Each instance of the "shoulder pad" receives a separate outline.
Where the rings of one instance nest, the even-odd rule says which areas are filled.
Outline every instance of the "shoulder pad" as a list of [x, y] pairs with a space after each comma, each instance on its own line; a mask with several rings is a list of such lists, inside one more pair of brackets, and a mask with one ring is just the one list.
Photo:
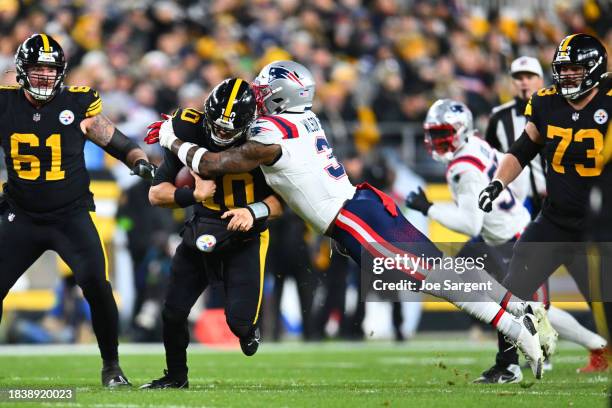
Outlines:
[[252, 140], [264, 144], [278, 144], [283, 139], [288, 137], [285, 137], [286, 132], [281, 124], [280, 124], [270, 116], [263, 116], [256, 119], [256, 121], [250, 126], [247, 138], [248, 140]]
[[184, 141], [195, 143], [203, 142], [203, 135], [206, 133], [202, 122], [204, 117], [203, 113], [197, 110], [189, 108], [179, 108], [174, 113], [172, 117], [172, 123], [175, 134]]
[[22, 87], [19, 85], [0, 85], [0, 91], [18, 91]]
[[536, 94], [539, 97], [551, 96], [557, 94], [557, 90], [555, 85], [553, 85], [551, 86], [546, 88], [542, 88], [537, 91]]
[[66, 89], [67, 94], [75, 98], [85, 117], [92, 117], [102, 113], [102, 101], [97, 91], [87, 86], [68, 86]]

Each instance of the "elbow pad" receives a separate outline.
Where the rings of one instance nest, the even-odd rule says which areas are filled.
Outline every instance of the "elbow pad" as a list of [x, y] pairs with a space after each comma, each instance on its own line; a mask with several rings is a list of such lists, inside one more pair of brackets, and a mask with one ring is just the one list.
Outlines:
[[524, 130], [521, 135], [511, 146], [508, 152], [516, 157], [520, 163], [521, 167], [524, 167], [531, 162], [531, 161], [540, 151], [543, 146], [537, 143], [533, 142]]
[[107, 146], [104, 147], [104, 150], [112, 156], [126, 164], [126, 162], [128, 153], [133, 150], [139, 148], [138, 144], [133, 141], [127, 137], [117, 129], [115, 128], [114, 132]]

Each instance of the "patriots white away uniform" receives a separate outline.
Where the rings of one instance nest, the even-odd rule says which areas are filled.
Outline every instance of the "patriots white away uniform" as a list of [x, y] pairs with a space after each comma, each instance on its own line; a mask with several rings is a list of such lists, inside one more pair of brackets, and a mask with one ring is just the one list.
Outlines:
[[494, 149], [485, 141], [476, 136], [471, 136], [455, 153], [447, 168], [446, 177], [455, 204], [435, 203], [429, 209], [428, 216], [450, 229], [471, 236], [481, 235], [484, 241], [490, 245], [500, 245], [520, 235], [531, 219], [528, 211], [523, 205], [529, 186], [528, 172], [523, 171], [519, 177], [504, 190], [498, 199], [494, 202], [492, 212], [486, 213], [478, 209], [478, 196], [481, 190], [487, 186], [496, 170], [503, 154]]

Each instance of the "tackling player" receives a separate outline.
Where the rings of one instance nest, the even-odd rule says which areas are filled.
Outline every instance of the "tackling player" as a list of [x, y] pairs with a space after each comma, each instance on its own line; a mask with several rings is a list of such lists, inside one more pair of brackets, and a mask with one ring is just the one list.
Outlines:
[[83, 149], [86, 140], [90, 140], [131, 168], [133, 173], [151, 180], [155, 169], [139, 146], [122, 134], [102, 113], [102, 101], [96, 91], [84, 86], [63, 86], [66, 69], [66, 61], [62, 48], [53, 38], [45, 34], [35, 34], [24, 41], [17, 50], [15, 57], [18, 86], [0, 86], [0, 142], [5, 153], [8, 181], [4, 186], [4, 204], [0, 203], [0, 270], [0, 299], [4, 299], [18, 278], [47, 250], [55, 250], [71, 269], [91, 308], [92, 322], [103, 362], [102, 383], [108, 387], [130, 385], [118, 364], [118, 313], [109, 280], [107, 258], [101, 239], [90, 214], [95, 208], [92, 194], [89, 189], [90, 178], [85, 166]]
[[[240, 173], [260, 166], [270, 187], [301, 217], [316, 231], [332, 238], [361, 266], [362, 249], [374, 257], [415, 256], [393, 243], [416, 244], [429, 256], [442, 257], [438, 249], [403, 217], [391, 198], [368, 184], [353, 186], [348, 180], [343, 166], [338, 163], [317, 117], [310, 109], [316, 88], [311, 73], [302, 65], [289, 61], [277, 61], [263, 68], [253, 85], [257, 99], [260, 116], [250, 128], [249, 140], [239, 147], [216, 153], [196, 144], [182, 141], [176, 136], [171, 121], [162, 122], [158, 135], [149, 135], [147, 143], [159, 143], [176, 154], [182, 162], [204, 176]], [[542, 353], [536, 327], [537, 322], [532, 314], [525, 314], [526, 304], [515, 297], [507, 306], [508, 310], [520, 317], [515, 317], [498, 305], [507, 291], [496, 284], [491, 295], [481, 292], [472, 292], [469, 298], [455, 292], [433, 289], [427, 292], [450, 301], [480, 320], [491, 324], [515, 342], [528, 358], [535, 376], [542, 378]], [[464, 284], [455, 272], [420, 268], [405, 276], [432, 286], [443, 286], [445, 281]]]
[[[265, 266], [269, 237], [266, 220], [281, 215], [281, 204], [266, 183], [261, 170], [257, 167], [237, 174], [218, 175], [213, 180], [202, 180], [195, 174], [195, 188], [176, 188], [174, 184], [177, 173], [184, 167], [180, 160], [168, 150], [164, 150], [164, 161], [158, 170], [149, 194], [151, 204], [164, 207], [193, 207], [195, 215], [185, 223], [182, 242], [177, 249], [172, 261], [170, 281], [162, 311], [164, 343], [167, 367], [164, 376], [144, 385], [140, 388], [188, 388], [187, 346], [189, 342], [188, 315], [193, 305], [212, 280], [223, 280], [226, 300], [225, 313], [228, 326], [239, 339], [243, 353], [248, 356], [255, 354], [260, 342], [259, 318], [261, 309]], [[248, 82], [238, 78], [230, 78], [217, 85], [205, 101], [204, 113], [190, 108], [178, 109], [170, 120], [174, 129], [187, 141], [201, 145], [213, 152], [220, 152], [245, 142], [247, 129], [254, 119], [256, 110], [255, 98]]]
[[[610, 81], [606, 80], [607, 54], [604, 45], [597, 39], [587, 34], [573, 34], [564, 38], [556, 49], [552, 63], [554, 86], [540, 90], [532, 96], [524, 111], [528, 121], [521, 137], [515, 141], [503, 159], [492, 181], [479, 195], [479, 207], [487, 212], [491, 211], [493, 202], [543, 147], [547, 165], [546, 178], [548, 195], [545, 200], [541, 214], [527, 228], [515, 246], [514, 253], [504, 285], [512, 292], [522, 297], [529, 297], [561, 264], [566, 266], [586, 300], [594, 300], [586, 270], [585, 256], [575, 255], [575, 249], [584, 238], [591, 186], [600, 179], [604, 160], [603, 152], [604, 138], [609, 122], [609, 113], [612, 108], [612, 87]], [[530, 248], [532, 242], [540, 242], [549, 244]]]

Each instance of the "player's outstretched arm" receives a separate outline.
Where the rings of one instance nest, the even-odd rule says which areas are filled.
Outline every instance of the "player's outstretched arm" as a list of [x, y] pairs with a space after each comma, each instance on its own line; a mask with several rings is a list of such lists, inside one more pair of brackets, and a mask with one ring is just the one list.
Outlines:
[[108, 153], [122, 162], [132, 169], [132, 173], [149, 180], [153, 178], [155, 170], [155, 166], [148, 162], [148, 159], [144, 151], [135, 143], [118, 130], [112, 122], [103, 114], [84, 119], [81, 123], [81, 128], [89, 140], [101, 147]]
[[491, 183], [480, 193], [478, 202], [479, 206], [483, 211], [488, 212], [492, 211], [492, 203], [501, 193], [505, 187], [519, 176], [523, 169], [539, 152], [544, 144], [544, 141], [537, 128], [530, 120], [526, 125], [522, 135], [513, 143], [508, 152], [504, 155]]

